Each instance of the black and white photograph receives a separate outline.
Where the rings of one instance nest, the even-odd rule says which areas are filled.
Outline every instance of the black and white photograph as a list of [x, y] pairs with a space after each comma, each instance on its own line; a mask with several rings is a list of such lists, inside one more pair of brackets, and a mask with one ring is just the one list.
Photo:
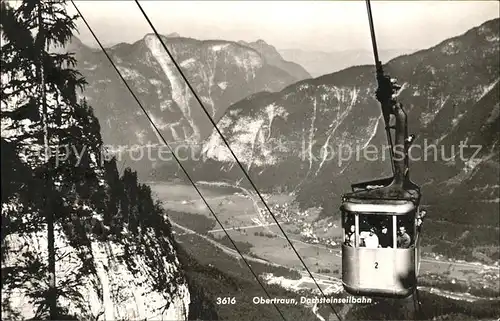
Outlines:
[[1, 70], [1, 320], [11, 321], [213, 321], [483, 320], [500, 321], [500, 1], [433, 0], [231, 1], [89, 0], [0, 0]]

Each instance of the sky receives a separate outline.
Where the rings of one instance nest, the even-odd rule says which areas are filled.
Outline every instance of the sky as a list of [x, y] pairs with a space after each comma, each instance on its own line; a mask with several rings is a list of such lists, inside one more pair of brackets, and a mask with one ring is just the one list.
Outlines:
[[[177, 32], [182, 36], [200, 39], [213, 39], [254, 41], [258, 39], [262, 39], [280, 49], [296, 48], [329, 52], [356, 49], [371, 49], [368, 20], [365, 1], [164, 1], [142, 0], [141, 4], [158, 31], [162, 34]], [[374, 19], [378, 45], [382, 49], [422, 49], [430, 47], [448, 38], [459, 35], [488, 20], [499, 17], [500, 1], [415, 1], [372, 1], [371, 5]], [[102, 42], [109, 45], [121, 42], [133, 43], [152, 31], [134, 1], [83, 1], [77, 0], [76, 4]], [[89, 45], [98, 46], [82, 21], [78, 23], [81, 41]], [[70, 1], [68, 12], [76, 13]]]

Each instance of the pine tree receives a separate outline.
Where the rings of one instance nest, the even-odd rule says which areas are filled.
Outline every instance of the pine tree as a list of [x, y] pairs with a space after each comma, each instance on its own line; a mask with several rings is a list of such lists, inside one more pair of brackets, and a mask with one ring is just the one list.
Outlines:
[[[31, 175], [25, 175], [19, 183], [31, 187], [20, 191], [16, 197], [22, 208], [2, 216], [2, 223], [6, 223], [6, 234], [2, 234], [2, 250], [7, 233], [27, 234], [47, 229], [48, 263], [35, 251], [26, 252], [26, 275], [31, 275], [31, 284], [39, 283], [39, 290], [32, 292], [33, 302], [40, 304], [38, 317], [43, 317], [48, 310], [51, 319], [56, 319], [58, 314], [57, 302], [59, 296], [79, 295], [70, 291], [71, 282], [61, 279], [60, 286], [56, 287], [55, 272], [56, 268], [55, 229], [56, 224], [68, 236], [73, 246], [83, 248], [80, 254], [83, 261], [87, 260], [90, 244], [86, 232], [92, 227], [91, 218], [97, 208], [104, 208], [97, 196], [103, 193], [103, 176], [100, 166], [100, 149], [102, 144], [98, 122], [86, 101], [77, 99], [77, 91], [83, 88], [85, 81], [74, 68], [77, 61], [68, 53], [56, 53], [51, 49], [65, 46], [74, 33], [76, 16], [71, 17], [66, 13], [65, 1], [43, 1], [25, 0], [15, 9], [3, 0], [1, 4], [1, 28], [3, 43], [1, 56], [2, 68], [2, 133], [6, 144], [14, 144], [13, 153], [20, 155], [22, 159], [9, 158], [14, 163], [20, 162], [31, 170]], [[15, 275], [19, 270], [6, 268], [10, 272], [1, 278], [14, 287], [25, 281]], [[84, 268], [76, 274], [84, 274], [91, 265], [84, 261]], [[44, 285], [47, 280], [49, 285], [47, 290]]]

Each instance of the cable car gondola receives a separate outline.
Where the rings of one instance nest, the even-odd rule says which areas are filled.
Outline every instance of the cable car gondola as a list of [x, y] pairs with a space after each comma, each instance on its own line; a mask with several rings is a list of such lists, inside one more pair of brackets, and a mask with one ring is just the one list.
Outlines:
[[[414, 136], [408, 136], [407, 117], [402, 105], [395, 99], [401, 87], [392, 79], [384, 74], [377, 50], [369, 0], [366, 0], [376, 65], [376, 71], [378, 86], [376, 96], [381, 105], [389, 144], [393, 171], [393, 177], [352, 184], [352, 192], [343, 195], [341, 208], [344, 239], [342, 247], [342, 280], [344, 288], [349, 294], [376, 297], [405, 298], [416, 292], [419, 265], [419, 237], [422, 219], [426, 212], [419, 210], [421, 197], [420, 188], [410, 180], [408, 151]], [[394, 129], [395, 144], [393, 147], [391, 129]], [[393, 152], [399, 148], [398, 157]]]

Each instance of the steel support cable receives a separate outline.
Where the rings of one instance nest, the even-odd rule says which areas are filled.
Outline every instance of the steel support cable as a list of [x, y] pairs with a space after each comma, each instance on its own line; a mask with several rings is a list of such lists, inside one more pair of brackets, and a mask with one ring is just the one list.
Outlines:
[[271, 301], [273, 305], [284, 321], [287, 321], [282, 312], [274, 302], [259, 278], [253, 270], [250, 265], [236, 245], [220, 221], [191, 177], [161, 133], [149, 115], [136, 95], [126, 81], [98, 38], [89, 24], [76, 5], [74, 0], [70, 0], [78, 13], [98, 44], [103, 53], [104, 53], [115, 70], [149, 121], [164, 143], [168, 148], [172, 155], [199, 195], [202, 200], [224, 232], [253, 275], [267, 296]]
[[[169, 50], [163, 40], [146, 13], [140, 4], [138, 0], [135, 1], [137, 5], [166, 52], [193, 95], [207, 116], [214, 128], [221, 138], [245, 176], [251, 185], [282, 233], [295, 253], [313, 281], [324, 298], [329, 302], [328, 298], [326, 296], [302, 258], [295, 248], [268, 205], [249, 175], [233, 151], [210, 114], [204, 105], [196, 92]], [[330, 302], [329, 304], [332, 310], [339, 320], [342, 320], [340, 316]]]
[[[371, 40], [376, 69], [376, 75], [377, 81], [379, 88], [377, 91], [381, 88], [382, 82], [387, 81], [385, 78], [382, 64], [379, 58], [378, 50], [372, 13], [370, 0], [365, 0], [367, 9]], [[377, 97], [381, 105], [382, 113], [384, 118], [385, 128], [387, 139], [390, 147], [389, 152], [391, 160], [391, 167], [394, 174], [395, 170], [394, 163], [392, 160], [394, 159], [394, 149], [392, 141], [392, 137], [390, 123], [390, 118], [389, 111], [386, 106], [387, 102], [382, 101]]]
[[375, 33], [373, 19], [370, 1], [366, 0], [366, 4], [368, 15], [369, 23], [370, 27], [370, 31], [372, 43], [373, 52], [376, 66], [381, 68], [381, 63], [379, 59]]

